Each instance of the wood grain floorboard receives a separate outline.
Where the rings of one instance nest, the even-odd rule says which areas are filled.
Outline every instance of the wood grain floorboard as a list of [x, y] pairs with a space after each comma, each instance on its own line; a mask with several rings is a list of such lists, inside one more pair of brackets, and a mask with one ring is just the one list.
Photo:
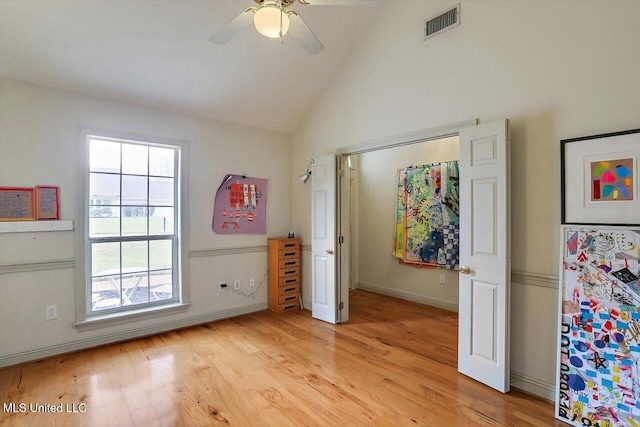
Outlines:
[[0, 412], [0, 426], [247, 426], [563, 426], [554, 419], [552, 403], [515, 390], [503, 395], [457, 372], [457, 313], [362, 291], [350, 293], [350, 322], [336, 326], [312, 319], [308, 311], [278, 315], [263, 311], [194, 327], [0, 369], [0, 403], [87, 405], [83, 413]]

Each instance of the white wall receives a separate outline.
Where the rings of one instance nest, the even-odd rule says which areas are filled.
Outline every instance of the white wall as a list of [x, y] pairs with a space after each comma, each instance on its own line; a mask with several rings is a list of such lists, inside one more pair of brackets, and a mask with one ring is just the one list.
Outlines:
[[[626, 1], [589, 2], [579, 1], [461, 1], [461, 26], [424, 42], [422, 32], [425, 19], [450, 6], [455, 2], [394, 0], [386, 3], [351, 56], [338, 71], [294, 135], [292, 184], [293, 226], [305, 241], [310, 237], [310, 187], [295, 182], [295, 174], [302, 173], [309, 157], [334, 152], [336, 148], [476, 118], [486, 121], [505, 117], [511, 119], [512, 165], [512, 266], [515, 271], [512, 290], [512, 372], [516, 385], [550, 397], [554, 386], [558, 253], [560, 211], [559, 140], [640, 127], [640, 2]], [[306, 296], [310, 278], [307, 271], [304, 280]]]
[[[397, 170], [413, 165], [431, 164], [459, 159], [459, 146], [457, 138], [445, 138], [437, 140], [383, 150], [360, 154], [355, 173], [355, 179], [358, 185], [357, 207], [358, 211], [354, 226], [357, 230], [357, 248], [358, 260], [356, 274], [358, 287], [365, 289], [397, 296], [450, 309], [457, 309], [458, 299], [458, 273], [450, 270], [417, 268], [407, 264], [400, 264], [396, 258], [392, 256], [397, 194]], [[439, 284], [439, 277], [442, 273], [445, 277], [446, 285]]]
[[[77, 133], [77, 125], [109, 130], [188, 141], [189, 156], [187, 166], [189, 195], [187, 239], [189, 243], [190, 309], [185, 313], [79, 333], [72, 325], [75, 320], [75, 279], [73, 266], [77, 249], [76, 236], [84, 231], [82, 224], [76, 223], [74, 232], [0, 234], [0, 365], [156, 331], [178, 327], [267, 307], [267, 280], [253, 299], [227, 292], [218, 293], [218, 282], [241, 278], [244, 292], [249, 293], [248, 280], [253, 275], [259, 283], [267, 273], [266, 237], [285, 235], [290, 226], [290, 137], [286, 135], [201, 119], [89, 97], [5, 79], [0, 82], [0, 186], [58, 185], [61, 190], [61, 215], [63, 219], [75, 219], [75, 213], [82, 210], [82, 169], [85, 165], [79, 153], [83, 151]], [[267, 210], [267, 235], [217, 235], [210, 229], [215, 193], [225, 173], [243, 173], [269, 180]], [[58, 305], [58, 321], [45, 321], [45, 305]], [[49, 261], [60, 261], [52, 267]]]

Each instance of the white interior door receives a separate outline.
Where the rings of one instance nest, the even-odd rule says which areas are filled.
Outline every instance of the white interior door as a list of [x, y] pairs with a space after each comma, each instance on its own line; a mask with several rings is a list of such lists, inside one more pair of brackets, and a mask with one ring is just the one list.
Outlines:
[[508, 392], [510, 387], [509, 364], [510, 253], [509, 165], [508, 125], [507, 119], [460, 129], [460, 258], [458, 371], [502, 392]]
[[312, 187], [312, 216], [311, 220], [312, 232], [312, 317], [335, 324], [338, 320], [336, 282], [336, 234], [335, 229], [336, 209], [336, 159], [333, 154], [315, 158], [311, 175]]

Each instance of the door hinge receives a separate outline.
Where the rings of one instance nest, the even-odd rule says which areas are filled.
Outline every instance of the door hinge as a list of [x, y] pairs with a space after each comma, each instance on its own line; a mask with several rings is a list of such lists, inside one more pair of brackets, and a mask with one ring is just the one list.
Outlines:
[[342, 170], [339, 170], [338, 175], [340, 178], [344, 177], [344, 170], [340, 169]]
[[344, 302], [340, 302], [339, 305], [339, 310], [343, 310], [344, 308]]
[[338, 242], [340, 245], [344, 243], [344, 236], [339, 236], [338, 241]]

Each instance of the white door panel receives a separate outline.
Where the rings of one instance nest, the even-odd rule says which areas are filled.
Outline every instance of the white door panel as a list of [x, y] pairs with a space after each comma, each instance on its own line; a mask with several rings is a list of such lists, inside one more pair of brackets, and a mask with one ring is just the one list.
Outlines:
[[317, 220], [313, 223], [314, 225], [314, 239], [323, 239], [323, 240], [327, 238], [327, 220], [326, 216], [327, 202], [327, 192], [325, 191], [319, 190], [314, 192], [314, 197], [313, 204], [314, 216]]
[[[314, 271], [314, 277], [315, 283], [319, 283], [322, 284], [327, 282], [328, 261], [326, 256], [318, 255], [314, 257], [314, 266], [316, 267]], [[314, 291], [314, 298], [315, 304], [324, 308], [327, 308], [328, 303], [329, 299], [327, 294], [328, 294], [326, 286], [315, 286]]]
[[472, 307], [482, 307], [484, 310], [473, 310], [473, 323], [471, 345], [472, 343], [471, 354], [475, 357], [484, 358], [487, 362], [496, 364], [496, 333], [495, 316], [497, 301], [497, 285], [474, 280], [472, 280]]
[[[472, 219], [472, 239], [471, 243], [472, 247], [471, 252], [473, 256], [483, 255], [493, 257], [497, 257], [496, 218], [495, 212], [497, 207], [497, 179], [482, 179], [472, 181], [472, 202], [471, 207], [474, 209], [471, 211]], [[485, 214], [491, 215], [488, 219]]]
[[[460, 239], [459, 328], [458, 367], [460, 372], [503, 392], [509, 391], [509, 306], [510, 284], [510, 255], [509, 180], [508, 121], [500, 120], [462, 129], [460, 133]], [[463, 266], [468, 266], [470, 271], [467, 275]]]

